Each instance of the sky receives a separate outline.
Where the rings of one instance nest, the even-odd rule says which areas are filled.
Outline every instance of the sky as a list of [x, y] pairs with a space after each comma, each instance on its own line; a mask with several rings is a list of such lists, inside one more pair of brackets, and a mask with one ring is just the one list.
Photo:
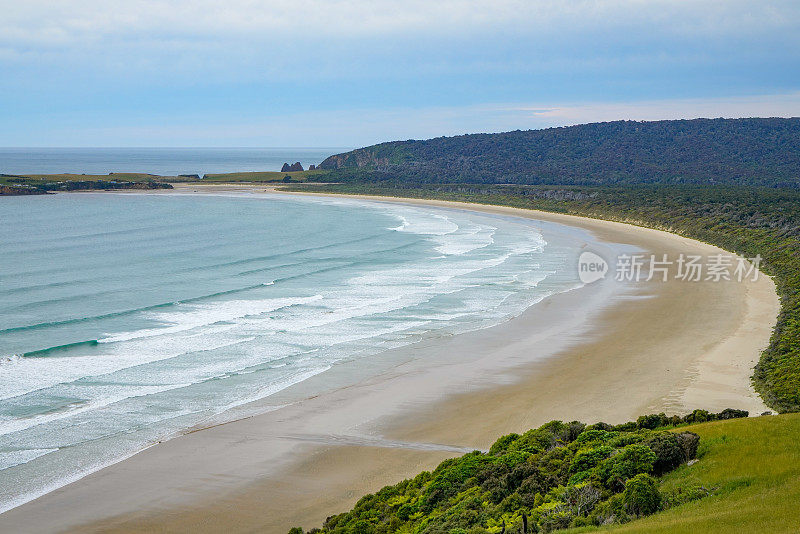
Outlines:
[[800, 116], [800, 5], [799, 1], [579, 0], [326, 0], [0, 0], [0, 146], [205, 146], [356, 147], [389, 140], [537, 128], [620, 119], [647, 120], [704, 117]]

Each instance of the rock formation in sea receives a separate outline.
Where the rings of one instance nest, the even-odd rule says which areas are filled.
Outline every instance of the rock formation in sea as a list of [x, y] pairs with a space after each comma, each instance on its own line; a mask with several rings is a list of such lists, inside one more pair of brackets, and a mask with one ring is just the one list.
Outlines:
[[281, 172], [289, 172], [302, 171], [304, 170], [302, 164], [299, 162], [295, 162], [294, 164], [290, 165], [288, 163], [284, 163], [281, 169]]

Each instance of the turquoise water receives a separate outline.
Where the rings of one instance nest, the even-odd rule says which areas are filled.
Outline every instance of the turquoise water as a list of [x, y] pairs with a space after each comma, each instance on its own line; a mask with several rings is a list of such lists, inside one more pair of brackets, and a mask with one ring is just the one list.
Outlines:
[[488, 327], [515, 316], [544, 296], [578, 286], [573, 267], [578, 251], [574, 241], [544, 234], [534, 222], [451, 210], [348, 200], [248, 195], [129, 194], [89, 193], [0, 199], [0, 406], [0, 510], [7, 509], [191, 426], [223, 416], [230, 409], [269, 396], [345, 361], [367, 359], [382, 351], [426, 338]]

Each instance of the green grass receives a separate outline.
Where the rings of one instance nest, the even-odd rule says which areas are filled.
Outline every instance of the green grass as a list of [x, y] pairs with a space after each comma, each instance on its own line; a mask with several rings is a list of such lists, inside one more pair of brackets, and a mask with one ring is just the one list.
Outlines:
[[216, 174], [206, 174], [203, 179], [204, 182], [281, 182], [286, 175], [290, 176], [293, 182], [303, 182], [308, 181], [312, 178], [326, 173], [328, 171], [315, 169], [310, 171], [280, 172], [273, 171], [261, 172], [247, 172]]
[[699, 461], [691, 466], [684, 466], [664, 476], [661, 487], [665, 493], [679, 486], [696, 485], [712, 490], [712, 495], [627, 524], [605, 528], [579, 529], [580, 533], [602, 531], [648, 533], [681, 533], [796, 532], [800, 531], [800, 426], [800, 414], [780, 415], [706, 423], [680, 428], [694, 432], [701, 436]]

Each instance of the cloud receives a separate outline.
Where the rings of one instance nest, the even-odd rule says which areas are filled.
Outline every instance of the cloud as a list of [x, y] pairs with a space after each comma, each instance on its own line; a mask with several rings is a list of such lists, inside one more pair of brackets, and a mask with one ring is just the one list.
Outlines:
[[737, 69], [777, 60], [800, 62], [800, 35], [795, 26], [800, 17], [800, 2], [770, 0], [754, 4], [750, 1], [628, 0], [404, 0], [81, 0], [26, 0], [22, 2], [6, 1], [0, 16], [0, 64], [9, 90], [22, 90], [45, 79], [54, 84], [80, 85], [88, 92], [104, 86], [143, 84], [153, 87], [226, 82], [369, 80], [465, 75], [542, 77], [557, 73], [595, 71], [637, 76], [644, 67], [668, 69], [697, 65], [713, 67], [734, 62]]
[[[446, 135], [531, 129], [624, 119], [631, 120], [647, 120], [765, 116], [800, 117], [800, 92], [786, 94], [725, 98], [658, 100], [629, 103], [612, 102], [548, 105], [534, 103], [524, 104], [486, 104], [466, 106], [412, 108], [368, 108], [352, 110], [333, 110], [311, 113], [280, 113], [236, 120], [224, 117], [173, 117], [169, 120], [138, 119], [107, 124], [87, 125], [81, 128], [65, 130], [51, 129], [22, 144], [26, 146], [50, 146], [59, 144], [56, 140], [69, 134], [73, 146], [363, 146], [389, 140], [422, 139]], [[0, 134], [0, 146], [5, 141]]]
[[744, 0], [438, 0], [180, 0], [27, 0], [5, 3], [0, 18], [0, 65], [12, 85], [27, 86], [45, 76], [60, 83], [84, 80], [87, 88], [102, 80], [147, 80], [151, 85], [218, 80], [254, 81], [275, 79], [296, 80], [368, 79], [478, 72], [515, 72], [545, 75], [553, 70], [618, 68], [645, 63], [665, 65], [726, 62], [750, 55], [753, 62], [769, 60], [769, 56], [800, 58], [799, 1], [771, 0], [756, 3]]
[[539, 106], [524, 106], [508, 108], [510, 112], [518, 112], [527, 120], [544, 125], [560, 126], [594, 122], [621, 120], [666, 120], [680, 118], [721, 118], [772, 117], [800, 117], [800, 91], [787, 94], [746, 96], [740, 97], [675, 99], [634, 102], [602, 102], [560, 105], [546, 108]]
[[[5, 1], [0, 19], [0, 144], [109, 144], [195, 144], [218, 139], [220, 144], [346, 144], [484, 130], [491, 131], [614, 118], [626, 113], [656, 118], [660, 110], [681, 115], [688, 107], [673, 108], [657, 99], [730, 97], [737, 94], [784, 94], [800, 89], [800, 2], [783, 0], [571, 0], [226, 0], [33, 0]], [[620, 108], [604, 102], [653, 101]], [[268, 135], [256, 131], [272, 124], [279, 129]], [[212, 124], [229, 133], [215, 138]], [[314, 135], [304, 142], [298, 140], [304, 131]], [[343, 141], [334, 140], [342, 125]]]
[[[800, 10], [798, 2], [774, 0], [756, 3], [742, 0], [713, 0], [705, 2], [682, 0], [579, 0], [568, 2], [557, 0], [381, 0], [181, 0], [27, 0], [23, 2], [6, 2], [0, 22], [0, 39], [9, 47], [21, 49], [64, 49], [101, 46], [105, 43], [143, 45], [150, 41], [162, 43], [214, 40], [233, 41], [251, 40], [280, 42], [285, 39], [321, 41], [332, 38], [347, 40], [378, 38], [461, 35], [480, 40], [501, 38], [505, 34], [537, 34], [547, 39], [601, 28], [643, 29], [676, 35], [712, 38], [719, 35], [746, 37], [755, 34], [761, 35], [794, 29]], [[296, 43], [284, 42], [288, 49]]]

